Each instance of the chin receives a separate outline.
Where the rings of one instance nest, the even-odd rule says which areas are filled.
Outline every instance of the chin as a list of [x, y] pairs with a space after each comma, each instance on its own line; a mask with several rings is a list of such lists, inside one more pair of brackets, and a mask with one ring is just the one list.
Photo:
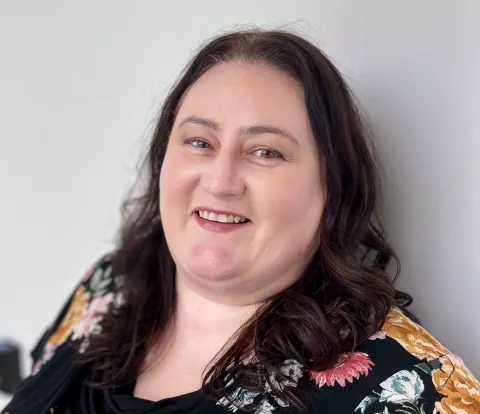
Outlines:
[[232, 253], [220, 248], [207, 247], [195, 248], [190, 257], [188, 268], [192, 276], [198, 279], [212, 281], [228, 280], [234, 278], [238, 271], [238, 266], [235, 266], [235, 261]]
[[234, 270], [230, 264], [219, 263], [209, 261], [211, 262], [200, 262], [192, 263], [189, 267], [190, 272], [192, 276], [196, 279], [207, 281], [224, 281], [233, 279], [237, 273]]

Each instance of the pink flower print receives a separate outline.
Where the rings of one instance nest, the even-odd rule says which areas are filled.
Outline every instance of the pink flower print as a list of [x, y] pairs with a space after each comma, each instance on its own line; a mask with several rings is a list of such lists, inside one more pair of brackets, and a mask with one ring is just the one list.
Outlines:
[[33, 366], [32, 371], [32, 375], [37, 375], [40, 370], [43, 364], [43, 362], [40, 358]]
[[310, 378], [314, 380], [319, 387], [325, 386], [334, 386], [336, 381], [340, 386], [345, 387], [347, 381], [352, 383], [354, 378], [359, 379], [361, 375], [367, 376], [369, 372], [374, 365], [367, 354], [360, 352], [352, 352], [350, 353], [344, 353], [340, 355], [338, 362], [334, 367], [328, 370], [320, 372], [312, 371], [310, 373]]
[[110, 292], [105, 295], [100, 297], [95, 298], [90, 302], [89, 307], [87, 311], [87, 316], [88, 314], [95, 315], [101, 315], [105, 314], [108, 310], [109, 305], [113, 302], [114, 298], [114, 296], [113, 292]]
[[81, 319], [79, 323], [73, 328], [72, 340], [75, 341], [82, 338], [90, 336], [94, 329], [96, 325], [98, 325], [101, 320], [100, 316], [95, 317], [91, 315], [87, 315]]
[[57, 347], [56, 345], [48, 344], [45, 347], [42, 359], [46, 362], [50, 360], [54, 355]]
[[374, 340], [378, 339], [382, 340], [386, 338], [386, 336], [383, 332], [379, 331], [377, 332], [368, 338], [370, 340]]
[[40, 370], [43, 365], [47, 362], [54, 356], [57, 347], [56, 345], [48, 344], [47, 342], [47, 344], [44, 348], [41, 358], [35, 363], [32, 369], [32, 375], [36, 375]]
[[100, 327], [100, 323], [104, 315], [108, 310], [109, 305], [113, 302], [114, 295], [111, 291], [104, 296], [96, 298], [91, 301], [85, 314], [79, 322], [72, 328], [72, 340], [76, 340], [89, 337], [91, 334], [96, 332]]

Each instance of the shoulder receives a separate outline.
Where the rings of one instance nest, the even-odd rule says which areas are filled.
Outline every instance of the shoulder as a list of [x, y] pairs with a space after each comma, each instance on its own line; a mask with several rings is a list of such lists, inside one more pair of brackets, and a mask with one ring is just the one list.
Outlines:
[[92, 265], [79, 282], [51, 325], [45, 332], [32, 352], [33, 362], [32, 374], [35, 375], [45, 363], [52, 359], [59, 348], [71, 343], [75, 342], [80, 353], [88, 347], [90, 336], [101, 332], [102, 328], [101, 322], [111, 306], [119, 306], [122, 302], [122, 275], [114, 275], [112, 263], [112, 253], [103, 256]]
[[[433, 336], [398, 310], [394, 308], [389, 314], [381, 330], [373, 335], [352, 352], [345, 352], [340, 355], [335, 365], [329, 369], [321, 371], [307, 370], [294, 360], [287, 360], [278, 368], [283, 377], [273, 374], [269, 379], [281, 389], [289, 388], [293, 392], [298, 388], [299, 393], [306, 392], [304, 400], [310, 413], [324, 412], [345, 413], [376, 414], [402, 413], [409, 414], [443, 413], [480, 413], [480, 384], [467, 369], [459, 357], [451, 353]], [[243, 409], [254, 401], [259, 403], [256, 413], [274, 413], [289, 405], [271, 392], [267, 385], [265, 395], [260, 395], [234, 386], [228, 398], [224, 398], [217, 403], [232, 410], [231, 400], [235, 400]]]
[[381, 333], [394, 340], [401, 345], [404, 350], [422, 360], [435, 360], [451, 353], [430, 333], [418, 324], [414, 322], [398, 309], [394, 308], [388, 315], [382, 328]]
[[357, 412], [364, 414], [376, 412], [405, 412], [476, 413], [480, 412], [480, 384], [458, 356], [448, 351], [433, 335], [410, 319], [398, 309], [393, 309], [389, 314], [380, 332], [374, 335], [361, 346], [361, 352], [371, 363], [370, 383], [371, 391], [365, 395], [356, 408]]
[[89, 269], [76, 289], [72, 299], [67, 313], [58, 327], [54, 336], [50, 338], [50, 342], [54, 339], [77, 341], [83, 341], [79, 348], [81, 353], [88, 344], [89, 335], [101, 333], [101, 322], [104, 316], [112, 305], [119, 306], [122, 300], [122, 293], [121, 288], [122, 280], [122, 276], [113, 273], [113, 268], [110, 254], [104, 256]]

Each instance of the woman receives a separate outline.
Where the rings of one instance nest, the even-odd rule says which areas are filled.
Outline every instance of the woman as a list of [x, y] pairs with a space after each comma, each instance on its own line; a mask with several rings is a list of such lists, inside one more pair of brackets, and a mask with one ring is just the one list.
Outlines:
[[205, 45], [191, 61], [164, 103], [145, 164], [146, 184], [143, 195], [127, 203], [118, 248], [98, 261], [81, 282], [52, 326], [47, 330], [32, 353], [34, 359], [33, 374], [22, 383], [5, 413], [225, 413], [242, 409], [258, 413], [308, 412], [313, 413], [480, 413], [480, 386], [458, 357], [446, 350], [437, 340], [403, 314], [399, 307], [409, 304], [409, 296], [395, 290], [384, 269], [395, 256], [374, 216], [377, 205], [377, 172], [361, 118], [350, 91], [337, 70], [319, 49], [300, 37], [286, 32], [256, 30], [226, 34]]

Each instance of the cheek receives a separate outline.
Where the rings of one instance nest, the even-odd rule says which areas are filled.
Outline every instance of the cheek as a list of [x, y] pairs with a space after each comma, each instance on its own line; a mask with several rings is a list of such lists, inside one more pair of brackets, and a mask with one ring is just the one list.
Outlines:
[[320, 194], [315, 197], [312, 196], [312, 191], [306, 193], [295, 189], [287, 196], [277, 199], [277, 213], [275, 216], [276, 222], [281, 226], [290, 229], [293, 227], [294, 231], [304, 232], [305, 230], [318, 227], [322, 211], [323, 203]]
[[160, 194], [168, 194], [172, 185], [174, 180], [173, 169], [173, 165], [171, 158], [167, 152], [164, 159], [161, 169], [159, 179]]
[[173, 214], [178, 212], [183, 214], [185, 210], [189, 208], [189, 200], [192, 198], [196, 183], [198, 182], [198, 173], [193, 165], [186, 160], [181, 151], [175, 148], [168, 148], [161, 170], [159, 179], [160, 201], [160, 209], [162, 216]]
[[266, 226], [262, 226], [261, 233], [261, 242], [275, 248], [279, 253], [278, 261], [289, 260], [289, 258], [302, 256], [310, 253], [311, 249], [315, 250], [317, 243], [315, 242], [324, 206], [324, 195], [320, 184], [316, 186], [315, 180], [301, 181], [285, 177], [283, 181], [275, 180], [281, 184], [273, 184], [259, 193], [257, 206], [261, 209], [261, 216], [265, 221]]
[[169, 200], [172, 192], [171, 188], [173, 184], [173, 178], [171, 165], [172, 165], [169, 161], [168, 155], [166, 155], [163, 163], [161, 169], [159, 179], [160, 204], [160, 209], [162, 216], [165, 209], [165, 202]]
[[318, 225], [323, 210], [324, 200], [324, 195], [320, 184], [313, 180], [300, 179], [293, 174], [289, 174], [281, 178], [278, 178], [258, 189], [258, 199], [256, 204], [261, 211], [263, 217], [269, 217], [269, 221], [275, 222], [282, 228], [291, 225], [300, 226], [304, 221], [307, 226]]
[[160, 200], [160, 210], [162, 217], [166, 217], [174, 206], [178, 204], [183, 192], [179, 191], [182, 187], [182, 178], [179, 173], [180, 168], [179, 167], [180, 164], [178, 158], [174, 152], [168, 150], [161, 168], [159, 180]]

